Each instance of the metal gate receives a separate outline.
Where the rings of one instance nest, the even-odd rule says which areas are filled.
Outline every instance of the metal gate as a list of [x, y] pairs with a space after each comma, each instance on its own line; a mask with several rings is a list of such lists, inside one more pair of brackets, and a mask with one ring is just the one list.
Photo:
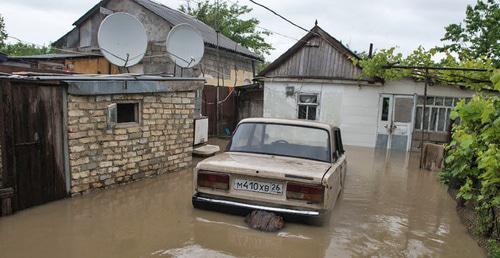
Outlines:
[[4, 187], [13, 187], [15, 192], [13, 208], [19, 210], [63, 198], [67, 195], [64, 167], [63, 126], [63, 98], [64, 88], [60, 85], [52, 85], [43, 83], [26, 81], [0, 80], [0, 127], [1, 131], [0, 143], [2, 147], [3, 177]]

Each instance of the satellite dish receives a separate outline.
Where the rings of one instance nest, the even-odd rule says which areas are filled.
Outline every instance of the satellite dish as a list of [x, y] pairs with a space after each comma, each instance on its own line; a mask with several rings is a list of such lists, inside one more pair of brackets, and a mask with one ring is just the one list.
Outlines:
[[117, 12], [106, 17], [101, 23], [99, 29], [97, 38], [99, 47], [105, 58], [110, 62], [120, 67], [130, 67], [140, 62], [144, 56], [147, 48], [147, 36], [146, 31], [142, 23], [134, 16], [130, 14], [121, 12]]
[[188, 24], [179, 24], [173, 27], [167, 36], [166, 43], [167, 52], [171, 60], [177, 65], [183, 68], [190, 68], [198, 64], [201, 60], [204, 54], [204, 43], [203, 39], [201, 35], [195, 28]]

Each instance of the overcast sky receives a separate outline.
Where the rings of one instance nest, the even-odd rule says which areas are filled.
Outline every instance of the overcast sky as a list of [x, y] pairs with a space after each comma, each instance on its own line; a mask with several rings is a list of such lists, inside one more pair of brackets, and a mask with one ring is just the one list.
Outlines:
[[[444, 33], [444, 27], [451, 23], [458, 23], [464, 19], [466, 5], [475, 3], [475, 0], [309, 0], [257, 0], [304, 27], [309, 28], [313, 26], [316, 19], [321, 27], [333, 36], [357, 51], [367, 51], [370, 43], [374, 43], [376, 49], [398, 46], [401, 52], [406, 53], [420, 45], [429, 48], [440, 44], [440, 39]], [[72, 28], [72, 23], [99, 1], [96, 0], [1, 0], [0, 5], [0, 12], [4, 17], [8, 34], [26, 41], [38, 44], [47, 44], [58, 39]], [[248, 5], [253, 8], [252, 16], [260, 19], [262, 27], [287, 36], [273, 35], [267, 39], [275, 49], [266, 59], [272, 61], [293, 45], [296, 41], [290, 38], [300, 39], [306, 32], [292, 26], [263, 8], [253, 5], [249, 0], [240, 0], [239, 3]], [[187, 1], [183, 0], [155, 0], [175, 9]]]

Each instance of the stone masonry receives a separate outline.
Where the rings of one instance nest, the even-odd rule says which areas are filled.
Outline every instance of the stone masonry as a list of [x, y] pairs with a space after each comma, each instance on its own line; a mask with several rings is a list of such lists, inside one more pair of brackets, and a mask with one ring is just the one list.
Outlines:
[[[69, 163], [71, 174], [71, 194], [76, 195], [100, 188], [104, 188], [116, 184], [129, 182], [151, 176], [165, 173], [190, 166], [192, 161], [191, 157], [193, 140], [193, 132], [194, 92], [177, 92], [111, 95], [97, 96], [81, 96], [69, 95], [68, 100], [68, 128], [69, 150]], [[107, 106], [112, 103], [139, 103], [139, 123], [107, 129], [106, 112]]]

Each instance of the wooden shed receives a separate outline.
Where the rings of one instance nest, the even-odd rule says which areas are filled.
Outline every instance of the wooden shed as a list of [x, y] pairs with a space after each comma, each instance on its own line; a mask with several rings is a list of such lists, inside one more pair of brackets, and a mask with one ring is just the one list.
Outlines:
[[173, 171], [191, 165], [191, 160], [195, 90], [200, 90], [204, 83], [204, 79], [151, 76], [130, 76], [126, 75], [110, 76], [38, 76], [0, 76], [0, 144], [1, 156], [0, 177], [4, 188], [11, 186], [14, 190], [13, 209], [19, 210], [69, 196], [82, 194], [93, 190]]

